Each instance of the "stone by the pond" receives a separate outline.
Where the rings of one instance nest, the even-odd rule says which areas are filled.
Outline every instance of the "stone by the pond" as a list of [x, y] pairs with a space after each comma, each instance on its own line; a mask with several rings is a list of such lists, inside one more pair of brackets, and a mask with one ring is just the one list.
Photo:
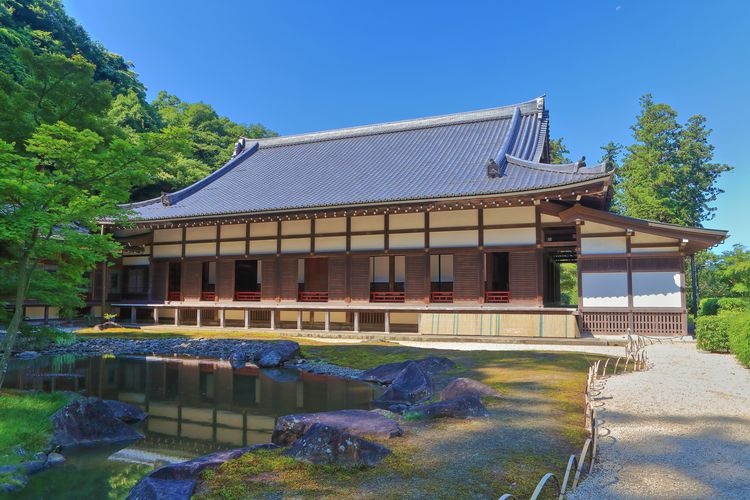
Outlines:
[[301, 352], [298, 343], [291, 341], [278, 341], [269, 344], [256, 353], [254, 360], [259, 367], [277, 367], [288, 361], [297, 358]]
[[48, 455], [47, 456], [47, 464], [48, 466], [52, 466], [57, 465], [62, 463], [66, 460], [64, 456], [59, 453], [53, 452]]
[[0, 493], [10, 493], [23, 488], [28, 482], [28, 477], [18, 467], [11, 465], [6, 466], [0, 466], [0, 477], [3, 477], [0, 481]]
[[128, 424], [143, 422], [148, 416], [148, 414], [135, 406], [115, 400], [102, 400], [112, 410], [114, 417]]
[[371, 466], [377, 464], [391, 453], [390, 449], [377, 443], [338, 430], [323, 424], [313, 424], [302, 437], [295, 441], [285, 454], [298, 460], [319, 464], [334, 464], [346, 466], [366, 465]]
[[33, 461], [23, 462], [23, 468], [25, 475], [31, 475], [41, 471], [48, 467], [46, 460], [31, 460]]
[[409, 410], [409, 414], [421, 418], [431, 419], [436, 418], [456, 418], [463, 419], [479, 417], [486, 417], [490, 415], [477, 396], [464, 396], [427, 404], [421, 405], [413, 407]]
[[325, 412], [287, 415], [277, 418], [272, 438], [272, 442], [279, 445], [286, 446], [294, 442], [301, 437], [315, 424], [323, 424], [342, 432], [348, 433], [358, 437], [389, 438], [400, 436], [404, 433], [397, 422], [380, 414], [366, 410], [350, 409]]
[[405, 406], [419, 403], [428, 399], [432, 396], [432, 384], [429, 376], [420, 367], [418, 363], [414, 362], [410, 362], [399, 374], [381, 396], [372, 402], [375, 406], [393, 411], [402, 411]]
[[53, 441], [64, 449], [69, 448], [118, 444], [122, 444], [140, 439], [145, 437], [123, 421], [116, 417], [111, 407], [105, 402], [97, 398], [90, 397], [76, 399], [56, 412], [51, 418], [53, 426]]
[[265, 375], [276, 382], [283, 383], [293, 383], [299, 380], [299, 372], [294, 370], [286, 369], [268, 368], [263, 371], [264, 375]]
[[24, 351], [15, 355], [15, 357], [19, 359], [26, 360], [34, 359], [40, 356], [40, 353], [39, 353], [35, 351]]
[[441, 391], [440, 396], [442, 400], [450, 399], [463, 396], [492, 397], [498, 398], [502, 397], [501, 393], [491, 387], [476, 380], [468, 378], [457, 378], [451, 382]]
[[205, 469], [217, 467], [229, 460], [237, 458], [249, 452], [260, 449], [274, 449], [277, 445], [269, 444], [262, 444], [253, 446], [214, 453], [183, 462], [163, 466], [153, 471], [139, 481], [129, 494], [127, 500], [176, 500], [189, 499], [193, 494], [199, 474]]
[[391, 384], [405, 368], [411, 363], [416, 363], [425, 372], [429, 374], [433, 374], [453, 368], [456, 364], [448, 358], [430, 356], [419, 360], [398, 362], [384, 364], [363, 372], [360, 376], [361, 380], [376, 382], [382, 384]]
[[228, 359], [230, 366], [234, 369], [238, 369], [244, 367], [247, 361], [247, 354], [243, 351], [235, 351], [230, 354]]

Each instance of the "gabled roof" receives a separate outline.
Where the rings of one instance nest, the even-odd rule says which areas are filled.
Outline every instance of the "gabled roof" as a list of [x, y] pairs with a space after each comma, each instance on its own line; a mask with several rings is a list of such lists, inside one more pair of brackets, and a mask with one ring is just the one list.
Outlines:
[[[180, 191], [155, 199], [129, 205], [138, 220], [172, 219], [304, 209], [343, 207], [371, 204], [530, 192], [595, 182], [612, 175], [603, 165], [582, 168], [579, 164], [549, 165], [541, 163], [547, 139], [548, 116], [542, 97], [524, 103], [492, 109], [306, 134], [257, 140], [247, 139], [248, 146], [224, 166], [204, 179]], [[488, 163], [491, 158], [498, 165], [500, 175], [494, 178], [488, 176]]]

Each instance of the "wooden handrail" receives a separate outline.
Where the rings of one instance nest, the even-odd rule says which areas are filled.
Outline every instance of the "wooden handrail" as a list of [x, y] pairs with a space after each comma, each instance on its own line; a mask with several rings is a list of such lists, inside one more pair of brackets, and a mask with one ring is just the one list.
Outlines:
[[328, 302], [328, 292], [307, 292], [301, 291], [303, 292], [299, 292], [298, 298], [298, 302]]
[[251, 291], [239, 291], [235, 293], [235, 301], [252, 301], [256, 302], [261, 300], [261, 292]]
[[511, 299], [511, 293], [508, 291], [485, 291], [485, 303], [510, 303]]
[[431, 292], [430, 301], [434, 303], [452, 303], [454, 300], [454, 292], [450, 292], [434, 291], [436, 292]]
[[371, 293], [370, 301], [374, 303], [401, 303], [405, 302], [405, 292], [387, 291], [377, 291]]

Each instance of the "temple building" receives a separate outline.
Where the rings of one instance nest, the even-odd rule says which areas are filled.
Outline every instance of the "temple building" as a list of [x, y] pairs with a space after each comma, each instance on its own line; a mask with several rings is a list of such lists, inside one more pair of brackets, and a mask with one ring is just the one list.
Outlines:
[[[91, 300], [134, 320], [184, 325], [418, 333], [428, 335], [575, 337], [585, 334], [681, 335], [686, 333], [685, 257], [723, 241], [726, 231], [685, 227], [620, 216], [609, 211], [614, 170], [607, 164], [549, 164], [548, 111], [543, 98], [493, 109], [267, 139], [239, 139], [232, 160], [211, 175], [179, 191], [130, 205], [132, 225], [127, 228], [107, 227], [125, 247], [121, 259], [95, 273]], [[578, 280], [572, 296], [561, 289], [562, 268]]]

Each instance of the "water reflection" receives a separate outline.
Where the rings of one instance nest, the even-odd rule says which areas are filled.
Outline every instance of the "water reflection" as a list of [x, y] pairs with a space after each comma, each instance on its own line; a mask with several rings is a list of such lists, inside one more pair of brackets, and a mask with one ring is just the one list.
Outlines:
[[299, 412], [313, 412], [349, 408], [368, 408], [378, 389], [368, 384], [283, 369], [261, 370], [251, 364], [239, 369], [232, 369], [228, 362], [214, 360], [153, 357], [103, 357], [83, 358], [40, 358], [27, 362], [16, 362], [7, 380], [7, 387], [45, 391], [68, 390], [107, 399], [114, 399], [140, 406], [151, 415], [144, 428], [147, 439], [135, 446], [139, 448], [173, 452], [178, 455], [191, 456], [219, 449], [269, 442], [276, 416]]

